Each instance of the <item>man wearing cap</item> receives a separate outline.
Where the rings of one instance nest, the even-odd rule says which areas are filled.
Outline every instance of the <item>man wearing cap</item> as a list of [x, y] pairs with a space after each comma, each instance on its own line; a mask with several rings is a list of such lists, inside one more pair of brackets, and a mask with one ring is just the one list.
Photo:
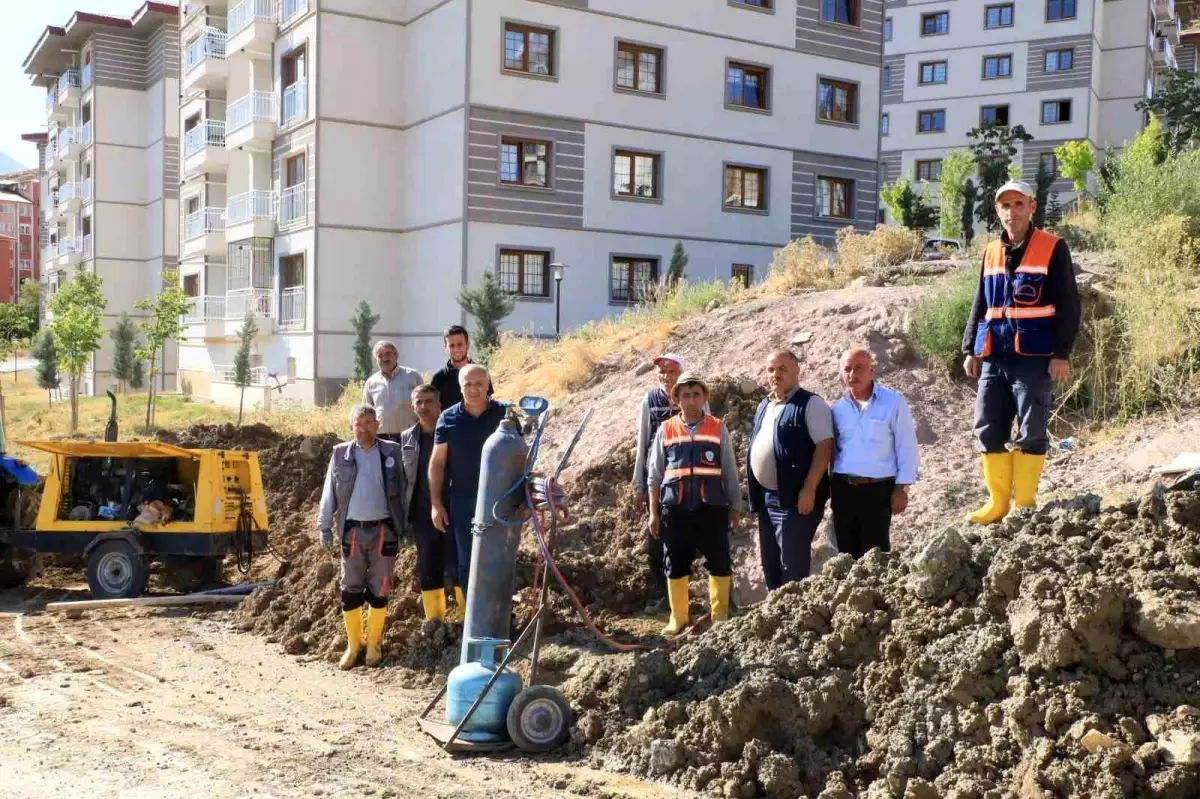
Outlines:
[[[681, 356], [669, 352], [655, 358], [653, 362], [657, 370], [658, 386], [646, 392], [640, 407], [632, 484], [636, 507], [639, 518], [646, 508], [647, 496], [647, 457], [660, 425], [680, 411], [671, 400], [671, 393], [682, 371], [683, 361]], [[658, 585], [663, 576], [663, 539], [648, 532], [646, 538], [648, 562], [653, 585]]]
[[742, 506], [736, 458], [725, 424], [705, 411], [709, 388], [699, 376], [684, 373], [672, 387], [670, 396], [680, 412], [664, 421], [657, 431], [648, 456], [650, 521], [650, 535], [662, 539], [671, 619], [662, 632], [665, 636], [679, 633], [688, 625], [688, 579], [695, 554], [699, 550], [709, 573], [709, 590], [712, 621], [719, 622], [728, 619], [731, 567], [728, 529]]
[[[995, 207], [1003, 228], [1000, 240], [991, 243], [985, 251], [978, 288], [963, 336], [964, 371], [978, 381], [974, 428], [989, 500], [983, 507], [967, 516], [972, 523], [991, 524], [1005, 517], [1012, 503], [1019, 507], [1033, 507], [1049, 443], [1047, 428], [1051, 409], [1051, 382], [1063, 382], [1069, 377], [1069, 356], [1080, 325], [1080, 305], [1072, 260], [1065, 241], [1030, 224], [1037, 204], [1029, 183], [1012, 180], [996, 190]], [[1008, 448], [1014, 418], [1018, 424], [1013, 450]]]

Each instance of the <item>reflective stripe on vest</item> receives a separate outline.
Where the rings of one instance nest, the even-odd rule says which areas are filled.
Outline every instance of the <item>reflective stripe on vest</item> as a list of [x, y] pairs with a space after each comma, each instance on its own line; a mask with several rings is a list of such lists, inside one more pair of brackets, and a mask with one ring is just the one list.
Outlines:
[[981, 281], [986, 310], [977, 325], [974, 352], [979, 357], [1016, 355], [1049, 356], [1053, 352], [1055, 307], [1045, 296], [1050, 261], [1059, 238], [1040, 229], [1034, 229], [1027, 243], [1020, 262], [1010, 275], [1006, 269], [1004, 245], [999, 241], [992, 242], [985, 252]]
[[666, 421], [661, 429], [665, 458], [664, 478], [660, 491], [660, 502], [664, 505], [682, 505], [688, 508], [695, 508], [701, 505], [729, 506], [729, 500], [725, 490], [721, 462], [721, 421], [707, 414], [697, 427], [694, 435], [690, 433], [681, 416], [677, 415]]

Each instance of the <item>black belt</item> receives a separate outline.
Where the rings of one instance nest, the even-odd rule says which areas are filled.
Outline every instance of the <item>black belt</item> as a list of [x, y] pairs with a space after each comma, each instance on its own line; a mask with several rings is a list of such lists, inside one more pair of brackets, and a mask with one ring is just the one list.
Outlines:
[[348, 529], [355, 527], [360, 528], [376, 525], [386, 525], [390, 528], [395, 529], [390, 516], [388, 518], [367, 521], [354, 519], [346, 519], [344, 527]]
[[876, 478], [834, 473], [834, 477], [843, 481], [851, 485], [861, 485], [882, 483], [895, 480], [895, 477], [888, 477]]

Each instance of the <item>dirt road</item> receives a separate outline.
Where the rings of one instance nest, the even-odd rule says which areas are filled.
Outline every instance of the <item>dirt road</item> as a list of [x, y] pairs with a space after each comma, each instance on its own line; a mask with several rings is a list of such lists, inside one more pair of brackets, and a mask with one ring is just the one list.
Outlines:
[[392, 686], [387, 669], [341, 673], [326, 662], [296, 660], [254, 636], [233, 631], [227, 612], [206, 613], [115, 610], [91, 613], [74, 620], [40, 611], [47, 602], [82, 597], [83, 592], [31, 589], [0, 594], [0, 791], [8, 799], [91, 797], [352, 797], [559, 797], [571, 795], [642, 798], [678, 796], [677, 792], [568, 763], [508, 756], [495, 759], [449, 757], [417, 729], [414, 720], [431, 694]]

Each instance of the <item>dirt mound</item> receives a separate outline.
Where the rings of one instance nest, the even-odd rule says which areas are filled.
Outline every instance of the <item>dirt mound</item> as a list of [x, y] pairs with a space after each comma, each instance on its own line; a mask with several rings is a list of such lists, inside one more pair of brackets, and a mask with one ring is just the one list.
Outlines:
[[[668, 781], [680, 787], [739, 797], [1042, 797], [1196, 796], [1200, 789], [1200, 710], [1191, 707], [1200, 684], [1200, 649], [1200, 626], [1179, 621], [1176, 611], [1200, 601], [1200, 492], [1148, 497], [1102, 513], [1094, 496], [1034, 513], [1018, 513], [993, 529], [947, 528], [919, 542], [910, 555], [872, 553], [857, 563], [842, 555], [830, 561], [820, 575], [778, 591], [749, 612], [694, 639], [672, 652], [584, 658], [564, 687], [581, 710], [576, 738], [602, 767]], [[1168, 650], [1147, 641], [1165, 635], [1179, 648]]]

